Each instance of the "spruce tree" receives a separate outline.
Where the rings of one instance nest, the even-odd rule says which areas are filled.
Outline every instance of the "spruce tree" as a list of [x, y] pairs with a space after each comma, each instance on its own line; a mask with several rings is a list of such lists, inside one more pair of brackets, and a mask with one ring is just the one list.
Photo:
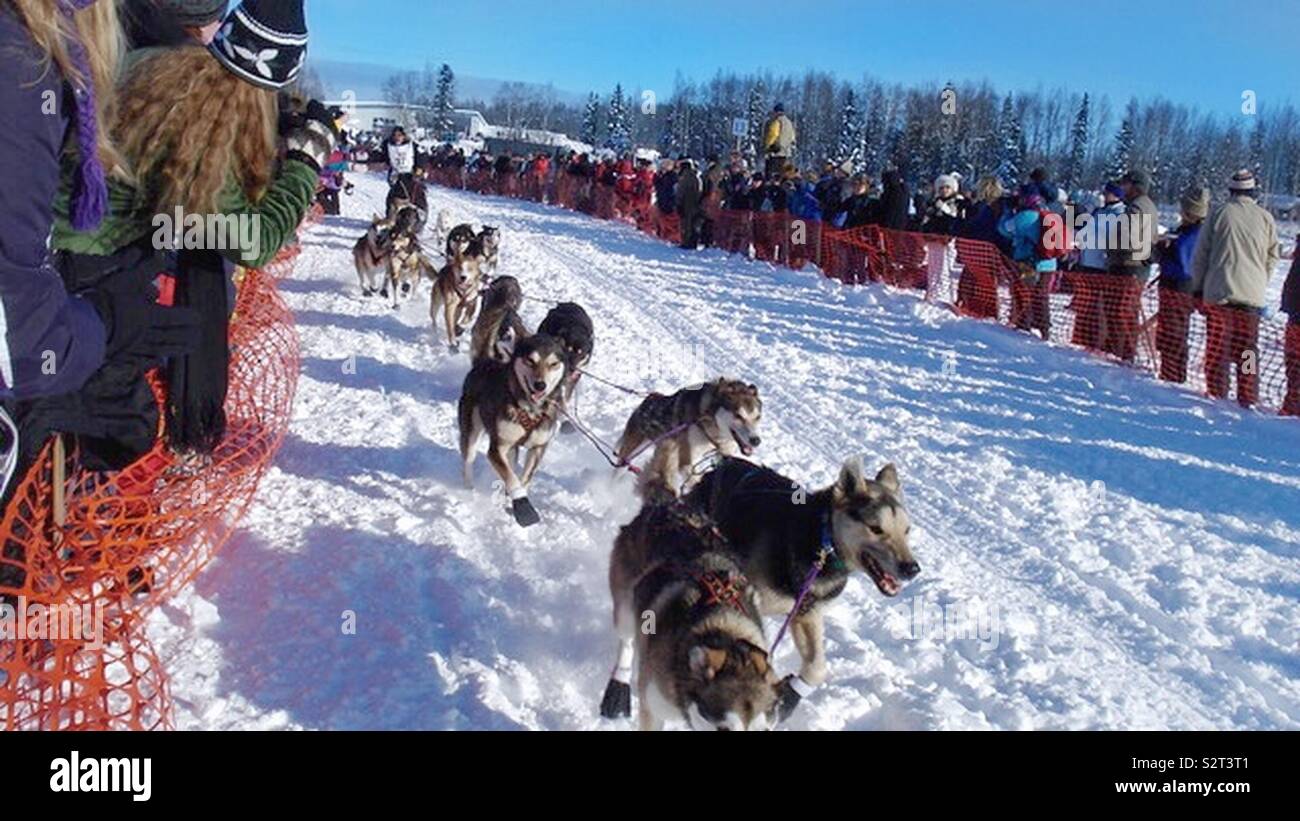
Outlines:
[[1071, 190], [1082, 183], [1085, 174], [1086, 150], [1089, 138], [1090, 124], [1090, 97], [1085, 93], [1073, 127], [1071, 143], [1071, 150], [1062, 183], [1067, 190]]
[[1019, 118], [1015, 110], [1013, 96], [1009, 94], [1004, 101], [1000, 122], [999, 134], [1000, 140], [998, 164], [996, 174], [1006, 189], [1014, 190], [1020, 185], [1024, 153], [1024, 141]]
[[435, 133], [439, 139], [445, 139], [451, 135], [454, 127], [452, 115], [454, 111], [454, 98], [455, 76], [449, 64], [443, 63], [438, 73], [436, 90], [432, 103], [432, 125]]
[[589, 94], [582, 121], [580, 140], [590, 145], [596, 146], [599, 135], [600, 111], [601, 105], [598, 95], [593, 92]]

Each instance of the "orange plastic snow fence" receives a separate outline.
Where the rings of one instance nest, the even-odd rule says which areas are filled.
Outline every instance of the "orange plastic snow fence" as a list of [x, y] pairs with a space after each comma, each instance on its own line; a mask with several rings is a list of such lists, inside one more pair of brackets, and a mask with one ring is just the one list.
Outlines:
[[299, 248], [286, 249], [265, 269], [245, 272], [240, 281], [230, 333], [231, 356], [226, 435], [211, 456], [197, 462], [176, 457], [160, 439], [152, 452], [119, 474], [97, 474], [77, 470], [76, 452], [66, 454], [63, 471], [56, 471], [57, 446], [52, 442], [18, 486], [0, 524], [0, 604], [18, 629], [0, 635], [0, 727], [7, 729], [164, 729], [172, 725], [164, 671], [144, 636], [143, 621], [148, 612], [192, 581], [230, 536], [251, 501], [288, 428], [299, 369], [299, 347], [292, 316], [277, 293], [275, 281], [291, 272]]

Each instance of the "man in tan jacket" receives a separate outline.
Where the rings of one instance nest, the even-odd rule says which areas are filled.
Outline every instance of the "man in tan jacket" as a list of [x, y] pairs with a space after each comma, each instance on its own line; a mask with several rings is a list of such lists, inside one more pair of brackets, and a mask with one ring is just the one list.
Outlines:
[[1192, 289], [1205, 303], [1208, 331], [1206, 358], [1207, 389], [1211, 395], [1222, 398], [1228, 395], [1230, 368], [1236, 367], [1238, 402], [1248, 408], [1258, 400], [1258, 329], [1269, 281], [1281, 258], [1279, 235], [1273, 216], [1254, 201], [1258, 187], [1254, 173], [1244, 169], [1234, 175], [1229, 186], [1230, 200], [1212, 214], [1200, 234], [1192, 262]]

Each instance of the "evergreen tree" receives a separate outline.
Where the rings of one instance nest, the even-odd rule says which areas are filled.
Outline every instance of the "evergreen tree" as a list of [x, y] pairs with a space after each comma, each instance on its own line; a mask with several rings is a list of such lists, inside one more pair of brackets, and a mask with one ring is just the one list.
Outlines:
[[841, 164], [848, 161], [856, 173], [861, 171], [863, 164], [863, 127], [857, 107], [856, 97], [853, 89], [848, 89], [845, 94], [841, 115], [840, 127], [834, 162]]
[[1110, 161], [1107, 167], [1107, 181], [1118, 180], [1131, 170], [1130, 165], [1132, 161], [1135, 139], [1136, 101], [1132, 101], [1116, 137]]
[[764, 82], [760, 77], [750, 88], [747, 103], [748, 132], [742, 144], [742, 150], [747, 162], [752, 166], [756, 163], [763, 139], [763, 132], [767, 111], [767, 90]]
[[606, 136], [605, 147], [613, 150], [621, 154], [629, 150], [631, 143], [630, 126], [627, 108], [627, 104], [621, 84], [616, 84], [608, 106]]
[[1090, 100], [1089, 95], [1085, 93], [1073, 127], [1071, 143], [1071, 149], [1062, 184], [1068, 191], [1083, 183], [1084, 179], [1084, 168], [1086, 160], [1086, 148], [1089, 140], [1090, 122]]
[[1265, 128], [1265, 121], [1259, 117], [1251, 134], [1249, 146], [1249, 167], [1254, 173], [1258, 182], [1262, 186], [1266, 180], [1264, 171], [1266, 135]]
[[581, 141], [593, 146], [597, 145], [599, 134], [600, 113], [601, 105], [598, 95], [593, 92], [589, 94], [582, 121], [580, 136]]
[[879, 178], [884, 166], [889, 126], [886, 98], [882, 88], [877, 86], [872, 89], [870, 108], [863, 135], [863, 170], [874, 177]]
[[1015, 110], [1013, 96], [1009, 94], [1004, 100], [999, 129], [999, 153], [996, 174], [1006, 189], [1015, 190], [1020, 184], [1022, 173], [1021, 169], [1024, 159], [1024, 139], [1019, 118]]
[[454, 127], [452, 115], [454, 111], [454, 100], [455, 76], [450, 66], [444, 62], [438, 72], [436, 91], [432, 103], [432, 127], [439, 139], [445, 139], [452, 135]]

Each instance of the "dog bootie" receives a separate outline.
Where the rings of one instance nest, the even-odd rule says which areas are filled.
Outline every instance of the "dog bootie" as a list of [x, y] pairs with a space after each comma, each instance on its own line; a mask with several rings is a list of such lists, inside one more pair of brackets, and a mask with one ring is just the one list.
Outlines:
[[600, 711], [603, 718], [610, 719], [631, 717], [631, 689], [630, 684], [611, 679], [608, 684], [602, 700]]
[[538, 513], [530, 501], [527, 497], [522, 497], [512, 501], [512, 510], [517, 523], [522, 527], [530, 527], [540, 523], [541, 519]]
[[460, 354], [460, 345], [457, 341], [457, 343], [452, 343], [448, 345], [448, 351], [452, 354]]
[[572, 422], [566, 420], [561, 423], [560, 432], [563, 435], [572, 435], [576, 433], [576, 429]]
[[791, 675], [783, 679], [778, 687], [778, 722], [783, 723], [792, 715], [801, 701], [802, 696], [795, 687], [794, 681], [797, 676]]

